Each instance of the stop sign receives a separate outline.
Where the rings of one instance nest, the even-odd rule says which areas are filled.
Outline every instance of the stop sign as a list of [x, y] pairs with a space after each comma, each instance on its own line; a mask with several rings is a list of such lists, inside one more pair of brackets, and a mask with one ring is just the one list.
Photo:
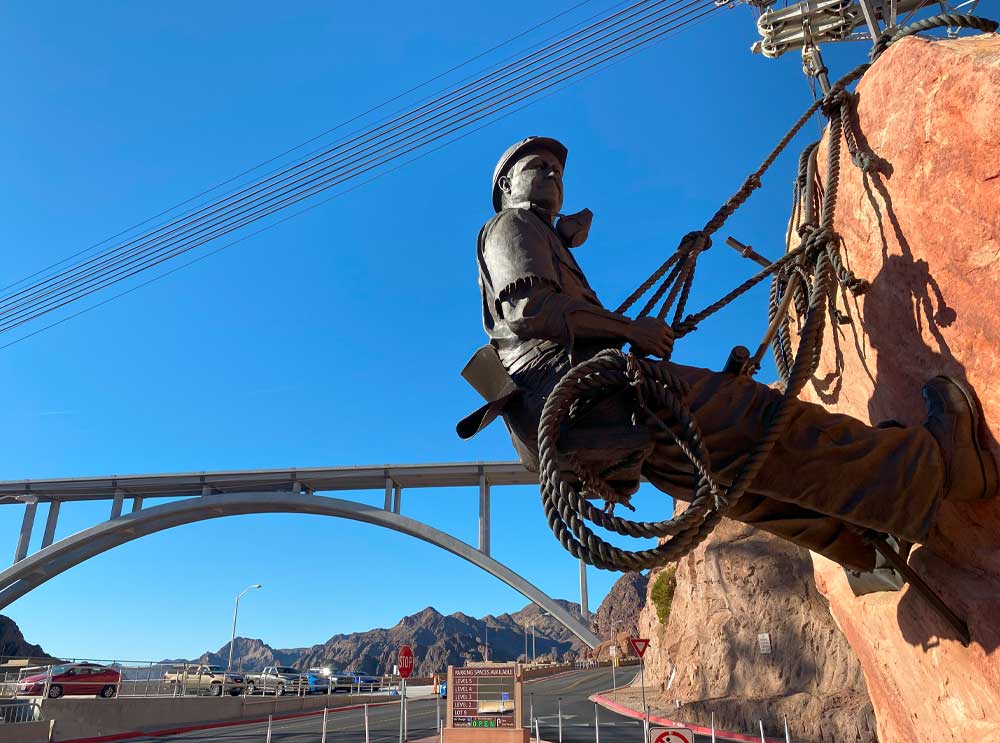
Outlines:
[[400, 676], [405, 679], [410, 677], [414, 666], [414, 659], [412, 651], [408, 645], [404, 645], [399, 650], [397, 663]]

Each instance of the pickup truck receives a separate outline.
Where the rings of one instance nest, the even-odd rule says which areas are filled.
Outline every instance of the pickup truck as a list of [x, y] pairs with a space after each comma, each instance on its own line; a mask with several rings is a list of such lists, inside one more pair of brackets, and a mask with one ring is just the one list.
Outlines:
[[246, 689], [248, 694], [259, 692], [263, 694], [271, 693], [280, 696], [286, 694], [306, 694], [316, 691], [327, 692], [327, 685], [319, 683], [311, 683], [311, 678], [314, 674], [304, 673], [295, 668], [276, 666], [268, 666], [260, 673], [253, 673], [245, 674]]
[[179, 665], [164, 673], [163, 682], [171, 686], [180, 685], [182, 692], [199, 694], [205, 692], [213, 696], [221, 696], [224, 691], [233, 696], [237, 696], [243, 692], [245, 685], [243, 676], [235, 673], [227, 673], [222, 666], [200, 664], [196, 665]]

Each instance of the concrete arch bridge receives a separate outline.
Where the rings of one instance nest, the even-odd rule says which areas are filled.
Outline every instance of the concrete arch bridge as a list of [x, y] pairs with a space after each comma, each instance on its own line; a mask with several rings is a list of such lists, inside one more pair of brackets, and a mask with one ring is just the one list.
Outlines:
[[[369, 523], [415, 537], [463, 558], [496, 577], [544, 609], [587, 645], [595, 648], [601, 640], [589, 629], [586, 565], [580, 563], [581, 620], [540, 589], [490, 556], [490, 513], [491, 489], [496, 486], [537, 484], [537, 477], [517, 462], [499, 462], [237, 471], [9, 481], [0, 482], [0, 506], [22, 505], [24, 509], [13, 565], [0, 572], [0, 609], [64, 571], [127, 542], [167, 529], [208, 519], [256, 513], [299, 513], [329, 516]], [[479, 501], [478, 545], [473, 546], [429, 525], [401, 515], [403, 489], [434, 487], [477, 488]], [[92, 500], [110, 501], [109, 519], [58, 541], [54, 538], [60, 510], [64, 504]], [[384, 490], [383, 508], [317, 493]], [[49, 504], [40, 550], [28, 555], [38, 504]], [[172, 501], [153, 506], [149, 503], [168, 498]], [[129, 513], [124, 513], [126, 501], [130, 503]]]

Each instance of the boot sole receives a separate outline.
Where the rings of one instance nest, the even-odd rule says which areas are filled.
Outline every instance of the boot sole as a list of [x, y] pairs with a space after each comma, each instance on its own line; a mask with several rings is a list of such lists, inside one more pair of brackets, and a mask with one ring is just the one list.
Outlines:
[[983, 494], [978, 498], [963, 501], [971, 502], [996, 498], [998, 494], [998, 484], [1000, 480], [997, 463], [991, 451], [988, 443], [989, 439], [985, 422], [985, 415], [977, 398], [966, 385], [952, 377], [944, 375], [938, 375], [937, 379], [942, 379], [953, 385], [961, 392], [967, 403], [971, 412], [972, 440], [975, 443], [981, 470], [981, 474], [984, 482]]

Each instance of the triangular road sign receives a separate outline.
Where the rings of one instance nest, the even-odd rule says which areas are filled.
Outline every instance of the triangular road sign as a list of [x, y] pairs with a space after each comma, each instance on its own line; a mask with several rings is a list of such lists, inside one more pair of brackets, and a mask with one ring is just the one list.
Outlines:
[[650, 643], [650, 639], [638, 638], [630, 638], [629, 643], [638, 656], [642, 658]]

